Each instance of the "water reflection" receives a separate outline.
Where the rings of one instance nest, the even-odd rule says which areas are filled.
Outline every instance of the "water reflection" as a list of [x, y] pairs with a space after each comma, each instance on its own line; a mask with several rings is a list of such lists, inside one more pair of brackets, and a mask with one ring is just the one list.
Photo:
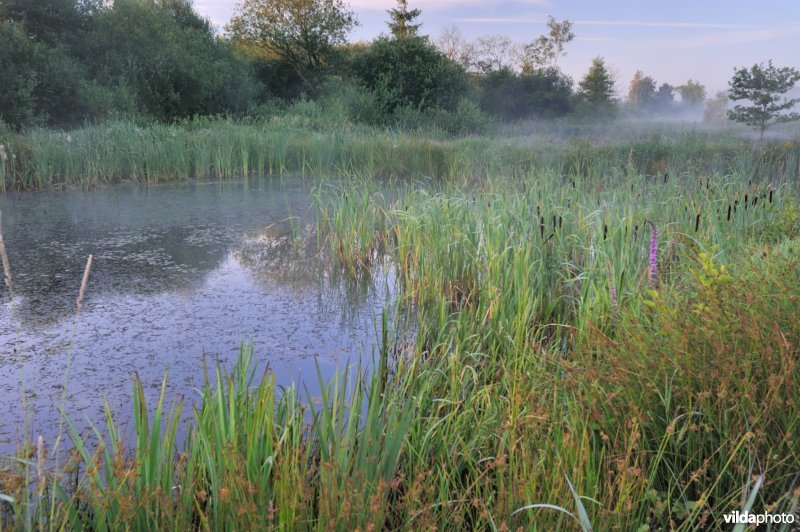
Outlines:
[[[202, 384], [204, 359], [231, 366], [241, 341], [253, 341], [260, 365], [270, 365], [281, 385], [303, 378], [314, 394], [317, 363], [325, 375], [361, 357], [369, 361], [376, 341], [375, 320], [392, 296], [393, 280], [388, 274], [361, 279], [343, 278], [321, 257], [309, 228], [312, 221], [307, 184], [299, 179], [264, 180], [207, 184], [186, 184], [146, 188], [122, 187], [98, 191], [16, 195], [0, 200], [5, 235], [14, 277], [15, 301], [3, 292], [0, 325], [0, 451], [8, 450], [19, 436], [24, 382], [26, 409], [34, 414], [31, 433], [54, 435], [57, 416], [54, 404], [60, 404], [66, 381], [66, 410], [73, 419], [101, 419], [104, 395], [113, 409], [126, 415], [130, 405], [131, 376], [138, 373], [154, 401], [164, 372], [169, 370], [169, 397], [192, 397]], [[74, 307], [87, 254], [94, 254], [93, 270], [80, 318], [75, 320]]]

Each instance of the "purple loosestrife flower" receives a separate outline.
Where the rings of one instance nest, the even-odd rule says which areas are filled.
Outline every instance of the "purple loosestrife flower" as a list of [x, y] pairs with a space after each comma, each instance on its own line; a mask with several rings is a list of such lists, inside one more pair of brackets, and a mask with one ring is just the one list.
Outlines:
[[656, 287], [656, 279], [658, 272], [658, 234], [656, 226], [652, 221], [648, 220], [647, 222], [651, 227], [652, 230], [651, 237], [649, 255], [649, 280], [651, 289]]

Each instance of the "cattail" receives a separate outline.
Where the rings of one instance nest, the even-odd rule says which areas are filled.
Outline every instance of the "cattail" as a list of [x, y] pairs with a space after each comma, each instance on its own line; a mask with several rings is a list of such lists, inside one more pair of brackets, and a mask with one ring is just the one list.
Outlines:
[[0, 211], [0, 259], [2, 262], [5, 283], [9, 290], [13, 289], [11, 284], [12, 278], [11, 271], [7, 253], [5, 246], [3, 237], [2, 232], [2, 222], [1, 218], [2, 214]]
[[85, 290], [88, 284], [89, 277], [93, 259], [93, 255], [90, 254], [87, 260], [80, 288], [78, 297], [76, 301], [76, 313], [80, 314], [83, 299], [85, 294]]
[[38, 487], [39, 495], [42, 494], [46, 486], [45, 457], [45, 448], [42, 434], [41, 436], [39, 434], [37, 444], [37, 467]]
[[655, 288], [656, 284], [656, 279], [658, 272], [657, 266], [658, 260], [658, 234], [656, 226], [652, 221], [648, 220], [646, 223], [650, 225], [652, 230], [651, 235], [651, 239], [649, 253], [649, 279], [651, 288]]
[[604, 222], [604, 226], [603, 239], [604, 241], [607, 240], [608, 228], [607, 224], [605, 223]]
[[730, 203], [729, 203], [727, 211], [727, 216], [726, 221], [728, 221], [729, 222], [731, 218], [731, 210], [732, 208]]
[[540, 234], [541, 238], [544, 238], [544, 234], [545, 226], [544, 218], [542, 215], [540, 218]]
[[664, 175], [664, 184], [666, 184], [668, 180], [669, 175], [670, 174], [666, 173]]
[[561, 229], [562, 227], [562, 216], [559, 216], [558, 219], [558, 228]]
[[610, 277], [609, 281], [610, 287], [609, 285], [609, 290], [611, 305], [612, 310], [617, 310], [618, 306], [618, 296], [616, 287], [612, 279]]
[[696, 214], [695, 228], [695, 232], [697, 232], [699, 229], [699, 225], [701, 216], [701, 212], [698, 208], [697, 216]]

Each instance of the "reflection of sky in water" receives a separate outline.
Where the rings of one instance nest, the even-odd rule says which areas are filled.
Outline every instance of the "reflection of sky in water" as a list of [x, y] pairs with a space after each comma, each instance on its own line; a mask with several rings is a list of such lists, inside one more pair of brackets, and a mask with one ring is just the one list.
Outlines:
[[[301, 228], [310, 222], [308, 186], [297, 178], [203, 185], [187, 184], [148, 188], [120, 187], [97, 191], [21, 195], [0, 199], [4, 232], [14, 276], [15, 301], [12, 307], [6, 290], [0, 298], [0, 450], [8, 450], [20, 434], [22, 378], [28, 391], [28, 410], [35, 412], [32, 433], [54, 434], [57, 417], [54, 405], [59, 402], [68, 370], [67, 409], [73, 419], [101, 421], [103, 396], [124, 420], [131, 405], [131, 375], [139, 373], [154, 403], [163, 374], [169, 369], [169, 397], [192, 397], [203, 382], [203, 358], [231, 367], [242, 340], [255, 342], [255, 360], [272, 368], [280, 385], [300, 379], [316, 394], [316, 363], [325, 376], [364, 355], [370, 361], [376, 336], [375, 325], [391, 291], [383, 279], [370, 285], [338, 279], [309, 247], [297, 248], [288, 237], [290, 211]], [[94, 253], [93, 270], [80, 319], [75, 323], [74, 304], [87, 254]], [[191, 409], [184, 407], [184, 418], [191, 416]]]

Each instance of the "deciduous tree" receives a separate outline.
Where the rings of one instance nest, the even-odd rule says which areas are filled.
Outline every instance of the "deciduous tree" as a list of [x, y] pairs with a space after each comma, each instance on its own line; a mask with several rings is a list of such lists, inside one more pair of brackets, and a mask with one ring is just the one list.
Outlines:
[[572, 22], [566, 19], [561, 22], [556, 21], [552, 16], [549, 16], [547, 21], [548, 33], [539, 37], [527, 45], [523, 49], [523, 71], [530, 72], [539, 68], [556, 68], [558, 59], [562, 55], [567, 55], [564, 51], [564, 46], [574, 39], [575, 35], [572, 31]]
[[706, 98], [706, 89], [703, 85], [696, 81], [689, 79], [686, 84], [679, 86], [676, 88], [681, 97], [682, 104], [688, 106], [697, 106], [703, 104]]
[[355, 15], [341, 0], [243, 0], [236, 7], [234, 16], [226, 29], [233, 39], [251, 48], [259, 49], [268, 55], [281, 59], [291, 66], [310, 88], [314, 88], [319, 73], [328, 64], [336, 45], [345, 43], [347, 34], [357, 23]]
[[653, 78], [645, 75], [642, 71], [637, 70], [631, 82], [627, 98], [627, 102], [630, 107], [635, 110], [644, 110], [651, 106], [655, 100], [656, 96], [656, 84]]
[[792, 89], [800, 78], [800, 71], [790, 67], [775, 67], [770, 59], [766, 67], [763, 63], [753, 65], [750, 69], [743, 67], [735, 70], [734, 76], [729, 83], [729, 96], [732, 101], [748, 101], [752, 105], [737, 105], [732, 109], [728, 111], [728, 117], [732, 120], [752, 126], [759, 130], [761, 141], [767, 128], [778, 123], [783, 123], [800, 119], [800, 113], [794, 112], [789, 112], [793, 106], [800, 102], [800, 98], [787, 99], [784, 95]]

